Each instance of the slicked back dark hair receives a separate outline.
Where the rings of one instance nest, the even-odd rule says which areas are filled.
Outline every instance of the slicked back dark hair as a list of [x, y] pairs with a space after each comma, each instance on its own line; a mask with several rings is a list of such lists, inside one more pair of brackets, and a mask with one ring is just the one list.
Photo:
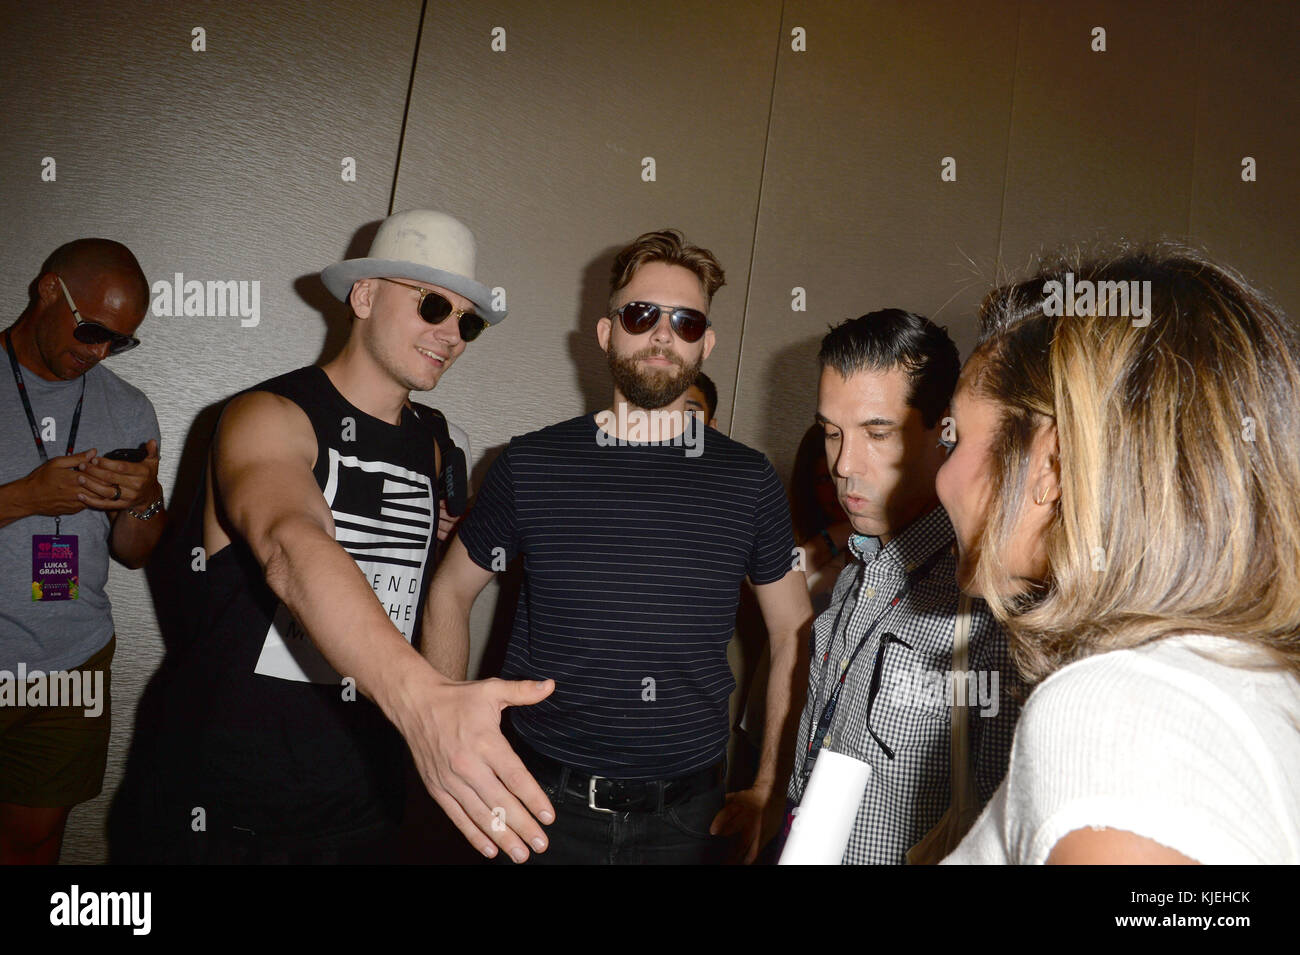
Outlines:
[[846, 378], [863, 371], [886, 372], [901, 367], [909, 376], [910, 388], [907, 404], [919, 411], [927, 430], [937, 426], [953, 395], [960, 371], [959, 352], [944, 327], [937, 326], [926, 317], [899, 309], [891, 308], [872, 312], [833, 327], [822, 340], [818, 358], [821, 369], [832, 368]]

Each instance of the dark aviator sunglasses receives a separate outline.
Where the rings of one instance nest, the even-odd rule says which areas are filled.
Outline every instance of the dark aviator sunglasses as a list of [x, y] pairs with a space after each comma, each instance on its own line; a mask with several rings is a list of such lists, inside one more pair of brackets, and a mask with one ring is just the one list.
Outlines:
[[626, 331], [632, 335], [641, 335], [656, 327], [662, 314], [669, 313], [670, 325], [674, 333], [686, 343], [693, 343], [699, 340], [711, 323], [702, 312], [689, 308], [671, 308], [653, 303], [633, 301], [625, 304], [614, 311]]
[[81, 343], [94, 346], [109, 343], [108, 355], [118, 355], [137, 346], [141, 343], [135, 337], [118, 333], [98, 322], [84, 319], [81, 315], [63, 279], [56, 275], [75, 322], [74, 338]]

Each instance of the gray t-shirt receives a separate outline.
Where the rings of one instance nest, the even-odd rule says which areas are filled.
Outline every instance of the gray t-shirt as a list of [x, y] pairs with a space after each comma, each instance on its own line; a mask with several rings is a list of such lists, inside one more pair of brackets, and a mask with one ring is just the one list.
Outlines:
[[[115, 629], [105, 588], [109, 571], [109, 512], [87, 508], [61, 518], [60, 534], [78, 536], [79, 599], [34, 602], [32, 537], [55, 534], [55, 518], [33, 515], [0, 528], [0, 670], [15, 672], [20, 661], [30, 670], [55, 671], [77, 667], [106, 645]], [[75, 453], [95, 447], [101, 455], [161, 437], [155, 411], [144, 393], [99, 364], [85, 374], [85, 400], [76, 438]], [[0, 484], [8, 484], [29, 474], [41, 463], [6, 355], [0, 352]], [[82, 380], [46, 381], [24, 366], [23, 377], [38, 427], [47, 435], [46, 419], [54, 419], [55, 438], [44, 442], [49, 458], [65, 455], [73, 413], [82, 389]]]

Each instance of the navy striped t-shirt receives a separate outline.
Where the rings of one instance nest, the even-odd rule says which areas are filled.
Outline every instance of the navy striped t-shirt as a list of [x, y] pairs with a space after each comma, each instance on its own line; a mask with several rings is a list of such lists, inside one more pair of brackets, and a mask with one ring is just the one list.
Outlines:
[[610, 446], [593, 415], [585, 415], [514, 439], [493, 465], [458, 534], [473, 560], [486, 569], [499, 570], [521, 553], [526, 571], [502, 676], [514, 679], [555, 679], [555, 693], [537, 705], [511, 709], [512, 725], [523, 739], [541, 753], [587, 773], [626, 779], [672, 778], [706, 767], [723, 757], [729, 736], [728, 700], [735, 684], [726, 657], [744, 577], [759, 585], [778, 581], [791, 571], [794, 545], [787, 499], [774, 469], [766, 457], [711, 428], [703, 429], [702, 451], [666, 442]]

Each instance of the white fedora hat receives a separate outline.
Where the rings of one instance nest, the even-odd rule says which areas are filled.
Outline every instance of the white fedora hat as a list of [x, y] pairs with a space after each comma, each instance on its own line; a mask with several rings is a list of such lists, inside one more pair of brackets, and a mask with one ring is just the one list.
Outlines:
[[450, 289], [470, 300], [484, 319], [493, 325], [506, 317], [506, 311], [493, 309], [491, 291], [475, 279], [476, 244], [472, 232], [461, 222], [448, 214], [426, 210], [409, 210], [391, 215], [380, 224], [367, 257], [347, 260], [327, 267], [321, 273], [322, 280], [330, 292], [345, 302], [355, 281], [365, 278], [385, 277], [402, 278]]

